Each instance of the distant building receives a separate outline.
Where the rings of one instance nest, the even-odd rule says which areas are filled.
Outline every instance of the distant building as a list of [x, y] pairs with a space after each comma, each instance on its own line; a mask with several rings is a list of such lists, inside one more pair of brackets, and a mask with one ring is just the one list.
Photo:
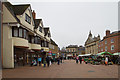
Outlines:
[[64, 47], [62, 47], [61, 51], [60, 49], [60, 54], [62, 57], [66, 57], [66, 48]]
[[99, 34], [96, 38], [95, 35], [93, 38], [90, 30], [89, 35], [85, 43], [85, 54], [97, 54], [98, 52], [98, 44], [100, 40], [100, 36]]
[[68, 45], [70, 46], [66, 47], [66, 54], [68, 58], [75, 57], [77, 54], [78, 56], [78, 45]]
[[80, 55], [81, 54], [85, 54], [85, 47], [81, 46], [79, 46], [78, 49], [78, 54]]
[[57, 53], [59, 52], [59, 48], [57, 44], [54, 42], [56, 41], [54, 41], [51, 39], [50, 38], [51, 43], [50, 41], [49, 47], [51, 55], [52, 57], [53, 55], [53, 58], [57, 57]]
[[106, 37], [105, 35], [101, 41], [99, 41], [98, 48], [99, 49], [98, 51], [99, 53], [102, 52], [106, 52], [104, 51], [109, 52], [113, 54], [114, 53], [120, 52], [120, 31], [117, 31], [110, 33], [110, 30], [106, 30]]

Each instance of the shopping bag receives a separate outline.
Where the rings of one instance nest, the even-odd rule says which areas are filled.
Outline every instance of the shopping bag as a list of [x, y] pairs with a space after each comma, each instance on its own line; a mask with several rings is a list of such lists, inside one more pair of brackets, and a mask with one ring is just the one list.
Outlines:
[[51, 62], [50, 60], [50, 64], [51, 66]]

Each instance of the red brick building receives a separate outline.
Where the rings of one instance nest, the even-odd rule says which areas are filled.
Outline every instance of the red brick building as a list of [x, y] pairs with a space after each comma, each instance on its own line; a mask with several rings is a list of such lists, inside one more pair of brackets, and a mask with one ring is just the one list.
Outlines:
[[107, 51], [108, 52], [113, 53], [111, 54], [115, 53], [120, 52], [120, 31], [115, 31], [111, 33], [110, 34], [110, 30], [106, 30], [106, 36], [104, 36], [102, 40], [98, 43], [98, 53]]

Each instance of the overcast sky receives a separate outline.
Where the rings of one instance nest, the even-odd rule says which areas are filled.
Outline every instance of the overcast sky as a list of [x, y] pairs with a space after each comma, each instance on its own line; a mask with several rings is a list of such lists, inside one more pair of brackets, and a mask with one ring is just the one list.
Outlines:
[[[43, 20], [44, 26], [50, 26], [50, 30], [51, 32], [52, 38], [59, 46], [61, 49], [63, 46], [65, 47], [71, 44], [72, 45], [83, 45], [84, 47], [84, 44], [88, 36], [90, 30], [92, 31], [93, 37], [98, 35], [99, 33], [102, 40], [103, 36], [105, 36], [105, 32], [106, 30], [110, 30], [112, 32], [118, 30], [118, 6], [117, 2], [98, 2], [92, 1], [94, 2], [89, 2], [85, 1], [87, 2], [29, 2], [30, 4], [31, 4], [33, 10], [35, 10], [37, 18], [42, 18]], [[16, 4], [15, 0], [8, 0], [14, 4]], [[23, 5], [24, 4], [29, 3], [27, 2], [22, 2]], [[18, 4], [22, 4], [21, 3], [17, 2], [17, 5]]]

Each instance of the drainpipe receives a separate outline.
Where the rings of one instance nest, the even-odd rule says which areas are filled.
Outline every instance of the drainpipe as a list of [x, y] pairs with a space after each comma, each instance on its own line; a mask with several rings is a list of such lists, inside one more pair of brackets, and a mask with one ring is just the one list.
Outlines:
[[1, 36], [0, 34], [1, 39], [0, 40], [1, 44], [0, 49], [1, 47], [1, 52], [0, 57], [1, 55], [0, 60], [1, 60], [0, 65], [0, 70], [3, 66], [3, 39], [2, 41], [3, 37], [3, 30], [2, 25], [3, 27], [2, 23], [3, 17], [3, 12], [2, 1], [0, 1], [0, 30]]

